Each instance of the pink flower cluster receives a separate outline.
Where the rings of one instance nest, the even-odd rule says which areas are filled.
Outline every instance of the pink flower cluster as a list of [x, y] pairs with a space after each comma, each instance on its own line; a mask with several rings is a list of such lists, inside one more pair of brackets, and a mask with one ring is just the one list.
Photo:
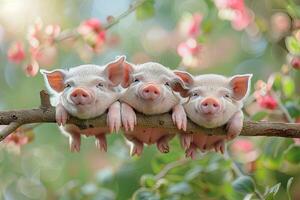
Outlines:
[[184, 16], [180, 23], [179, 30], [186, 39], [185, 41], [180, 43], [177, 47], [177, 52], [182, 58], [182, 63], [185, 65], [192, 66], [194, 62], [198, 60], [198, 56], [202, 49], [202, 45], [198, 43], [197, 38], [199, 37], [200, 33], [200, 26], [203, 18], [201, 14], [199, 13], [195, 13], [192, 15], [188, 15]]
[[245, 5], [243, 0], [215, 0], [216, 5], [219, 10], [219, 15], [222, 19], [229, 20], [230, 20], [233, 28], [237, 30], [242, 30], [246, 28], [251, 22], [252, 21], [252, 17], [249, 10]]
[[40, 65], [46, 67], [50, 67], [55, 62], [57, 54], [57, 49], [54, 43], [56, 38], [60, 35], [61, 30], [60, 26], [56, 25], [47, 25], [45, 28], [41, 20], [37, 20], [33, 25], [28, 28], [27, 38], [28, 46], [28, 53], [26, 56], [25, 49], [25, 45], [21, 42], [16, 42], [12, 43], [7, 53], [7, 56], [10, 61], [18, 64], [24, 61], [28, 61], [27, 62], [24, 67], [25, 73], [29, 76], [35, 76], [37, 73]]
[[24, 68], [25, 73], [29, 76], [35, 76], [38, 72], [40, 66], [45, 67], [51, 67], [55, 63], [57, 56], [58, 52], [57, 47], [57, 42], [69, 39], [71, 39], [70, 42], [74, 43], [77, 38], [78, 34], [81, 36], [84, 41], [85, 46], [87, 46], [94, 52], [100, 52], [103, 48], [105, 42], [105, 38], [106, 32], [104, 28], [98, 19], [93, 18], [82, 22], [77, 29], [77, 33], [71, 31], [70, 38], [69, 36], [60, 38], [60, 36], [66, 33], [62, 33], [60, 25], [50, 25], [44, 26], [41, 20], [39, 19], [31, 26], [28, 29], [26, 46], [23, 42], [13, 42], [9, 48], [7, 52], [7, 56], [8, 60], [14, 63], [18, 64], [25, 63]]
[[258, 105], [263, 108], [271, 110], [277, 109], [278, 103], [277, 101], [272, 94], [271, 90], [272, 86], [270, 83], [266, 83], [263, 81], [259, 80], [256, 84], [254, 95], [255, 98]]
[[102, 50], [105, 43], [106, 36], [106, 32], [104, 28], [99, 20], [95, 18], [92, 18], [82, 22], [78, 28], [78, 32], [83, 38], [86, 43], [91, 47], [94, 52], [98, 52]]

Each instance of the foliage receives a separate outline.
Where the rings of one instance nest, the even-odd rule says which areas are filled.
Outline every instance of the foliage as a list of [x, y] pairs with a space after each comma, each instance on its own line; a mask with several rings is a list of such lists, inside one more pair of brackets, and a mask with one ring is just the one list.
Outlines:
[[[283, 1], [217, 0], [188, 0], [184, 1], [140, 0], [136, 2], [120, 1], [82, 1], [56, 0], [36, 1], [2, 0], [0, 7], [0, 56], [2, 63], [0, 70], [0, 109], [8, 109], [29, 108], [38, 105], [38, 93], [43, 87], [42, 77], [37, 73], [39, 68], [66, 68], [84, 63], [93, 63], [102, 64], [121, 54], [125, 54], [132, 63], [139, 63], [154, 60], [172, 68], [180, 68], [195, 74], [208, 73], [218, 73], [228, 75], [240, 73], [253, 73], [253, 89], [244, 109], [247, 118], [257, 121], [264, 120], [300, 123], [299, 75], [300, 63], [300, 9], [297, 0]], [[81, 153], [73, 154], [68, 151], [67, 139], [60, 134], [56, 126], [46, 124], [19, 129], [0, 145], [0, 199], [130, 199], [173, 199], [299, 199], [300, 195], [296, 188], [299, 184], [300, 139], [268, 138], [239, 138], [228, 144], [227, 153], [223, 156], [212, 152], [199, 154], [195, 160], [186, 159], [177, 139], [173, 139], [170, 154], [159, 154], [155, 147], [147, 147], [140, 158], [130, 157], [128, 148], [121, 136], [114, 134], [108, 138], [109, 148], [107, 155], [96, 150], [93, 139], [89, 138], [83, 141]], [[135, 14], [129, 16], [121, 12], [131, 8]]]

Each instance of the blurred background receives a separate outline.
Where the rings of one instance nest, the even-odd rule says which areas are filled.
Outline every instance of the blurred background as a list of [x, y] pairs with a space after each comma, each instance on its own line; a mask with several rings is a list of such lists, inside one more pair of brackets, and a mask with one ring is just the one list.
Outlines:
[[[0, 110], [31, 108], [39, 106], [39, 91], [45, 88], [39, 69], [69, 68], [85, 63], [105, 64], [119, 55], [126, 55], [129, 61], [136, 63], [151, 61], [159, 62], [170, 68], [186, 70], [193, 74], [216, 73], [230, 76], [239, 73], [253, 73], [251, 96], [247, 99], [244, 111], [247, 119], [258, 121], [263, 120], [289, 122], [300, 122], [299, 76], [300, 62], [300, 2], [295, 0], [284, 1], [280, 0], [142, 0], [135, 1], [125, 0], [0, 0]], [[224, 156], [214, 152], [198, 155], [196, 160], [185, 159], [177, 138], [172, 140], [170, 154], [160, 154], [154, 146], [147, 147], [141, 157], [130, 157], [128, 145], [120, 134], [114, 134], [108, 137], [108, 153], [99, 152], [95, 147], [93, 138], [83, 139], [81, 153], [71, 153], [68, 148], [68, 139], [61, 134], [55, 124], [40, 124], [19, 129], [0, 144], [0, 199], [10, 200], [49, 199], [90, 199], [94, 200], [127, 199], [244, 199], [300, 199], [300, 152], [300, 140], [270, 137], [240, 137], [227, 145], [227, 152]], [[138, 5], [139, 6], [124, 17], [117, 16]]]

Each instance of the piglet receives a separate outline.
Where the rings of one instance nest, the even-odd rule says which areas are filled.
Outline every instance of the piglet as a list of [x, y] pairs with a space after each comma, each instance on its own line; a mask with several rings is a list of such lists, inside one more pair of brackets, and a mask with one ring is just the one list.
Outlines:
[[[82, 65], [68, 69], [70, 70], [58, 69], [51, 71], [41, 70], [46, 84], [47, 89], [51, 95], [51, 104], [56, 107], [56, 120], [62, 132], [69, 137], [70, 150], [73, 152], [75, 151], [80, 152], [81, 134], [88, 136], [95, 136], [96, 140], [96, 146], [103, 151], [107, 151], [107, 146], [105, 134], [107, 132], [118, 131], [121, 125], [120, 104], [118, 101], [120, 94], [120, 87], [118, 90], [118, 85], [121, 83], [123, 75], [123, 64], [126, 58], [122, 56], [114, 61], [109, 63], [104, 66], [92, 65]], [[107, 120], [108, 128], [90, 128], [83, 130], [72, 124], [66, 124], [69, 115], [82, 119], [89, 119], [104, 114], [108, 109]]]
[[122, 85], [125, 89], [120, 98], [121, 104], [121, 109], [122, 123], [125, 130], [125, 136], [131, 143], [131, 155], [141, 155], [144, 143], [149, 145], [152, 144], [156, 144], [160, 152], [165, 153], [169, 152], [169, 147], [168, 143], [170, 139], [174, 137], [174, 133], [169, 133], [165, 130], [157, 128], [149, 128], [145, 129], [141, 128], [134, 128], [137, 123], [135, 110], [146, 115], [152, 115], [166, 113], [172, 111], [172, 116], [173, 122], [177, 125], [178, 129], [186, 130], [187, 117], [181, 104], [180, 105], [181, 98], [179, 94], [174, 92], [170, 86], [170, 81], [174, 79], [181, 80], [171, 70], [158, 63], [150, 62], [138, 65], [136, 65], [125, 62], [124, 65], [124, 79]]
[[222, 126], [226, 124], [227, 136], [208, 136], [202, 133], [192, 134], [181, 134], [181, 142], [186, 151], [186, 156], [194, 158], [197, 148], [203, 151], [213, 148], [217, 151], [224, 152], [224, 141], [233, 139], [240, 134], [243, 126], [243, 114], [242, 110], [243, 104], [243, 100], [248, 96], [252, 74], [236, 75], [228, 78], [220, 75], [213, 74], [201, 75], [194, 77], [186, 72], [176, 72], [176, 74], [181, 77], [185, 84], [182, 85], [177, 81], [172, 82], [174, 90], [179, 92], [184, 97], [188, 97], [188, 101], [184, 104], [184, 108], [188, 117], [197, 124], [206, 128], [214, 128]]

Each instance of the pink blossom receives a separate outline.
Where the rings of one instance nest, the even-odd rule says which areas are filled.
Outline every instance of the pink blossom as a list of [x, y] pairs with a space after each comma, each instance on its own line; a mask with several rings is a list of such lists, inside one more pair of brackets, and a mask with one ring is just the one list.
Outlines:
[[17, 63], [19, 63], [25, 59], [25, 53], [23, 44], [20, 42], [14, 42], [10, 47], [8, 50], [7, 55], [8, 59], [12, 62]]
[[32, 77], [36, 75], [37, 74], [39, 69], [39, 65], [37, 61], [36, 60], [32, 60], [31, 63], [27, 64], [25, 68], [25, 72], [27, 76], [32, 76]]
[[248, 11], [249, 10], [243, 9], [241, 10], [236, 10], [235, 12], [235, 16], [232, 21], [232, 27], [237, 30], [242, 30], [246, 28], [250, 23], [251, 21], [251, 17]]
[[183, 15], [179, 23], [179, 30], [185, 38], [186, 37], [197, 37], [200, 33], [200, 26], [203, 19], [203, 17], [201, 13], [197, 13], [191, 14], [188, 13], [188, 14]]
[[278, 104], [275, 98], [269, 94], [265, 94], [267, 95], [256, 95], [256, 100], [259, 106], [262, 106], [260, 107], [268, 109], [273, 110], [277, 108]]
[[192, 19], [189, 23], [187, 28], [187, 32], [189, 36], [194, 37], [195, 37], [199, 34], [200, 30], [200, 25], [202, 21], [203, 18], [201, 14], [199, 13], [194, 13], [192, 17]]
[[222, 18], [226, 19], [231, 21], [232, 27], [237, 30], [242, 30], [244, 29], [251, 23], [252, 19], [251, 15], [250, 14], [249, 9], [245, 6], [244, 1], [245, 0], [216, 0], [215, 3], [218, 8], [220, 13], [221, 13]]
[[252, 141], [248, 139], [236, 139], [231, 146], [231, 150], [234, 152], [241, 152], [246, 153], [250, 152], [254, 150], [254, 146]]
[[300, 68], [300, 57], [293, 57], [291, 61], [291, 64], [293, 68], [299, 70]]
[[87, 43], [94, 51], [98, 51], [101, 50], [105, 42], [106, 36], [106, 32], [99, 20], [95, 18], [91, 18], [81, 23], [79, 27], [78, 26], [78, 31], [83, 37], [83, 38]]
[[32, 58], [32, 59], [36, 60], [39, 64], [40, 65], [44, 67], [49, 67], [55, 63], [57, 55], [57, 50], [56, 46], [52, 45], [45, 45], [45, 46], [37, 48], [31, 48], [30, 50]]
[[184, 57], [196, 55], [201, 51], [201, 45], [197, 43], [197, 41], [193, 38], [189, 38], [188, 40], [179, 44], [177, 48], [177, 53], [182, 57]]
[[28, 143], [29, 141], [29, 137], [22, 133], [15, 132], [11, 134], [7, 137], [6, 137], [4, 141], [7, 143], [9, 143], [13, 144], [17, 146], [22, 146]]

